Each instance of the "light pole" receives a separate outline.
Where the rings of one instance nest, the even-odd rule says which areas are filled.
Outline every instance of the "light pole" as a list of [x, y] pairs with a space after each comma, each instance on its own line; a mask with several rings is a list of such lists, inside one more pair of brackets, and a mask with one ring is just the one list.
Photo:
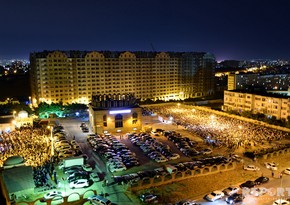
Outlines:
[[50, 134], [51, 148], [51, 156], [54, 156], [54, 152], [53, 141], [53, 134], [52, 130], [53, 132], [53, 127], [52, 126], [48, 126], [49, 131], [50, 129]]

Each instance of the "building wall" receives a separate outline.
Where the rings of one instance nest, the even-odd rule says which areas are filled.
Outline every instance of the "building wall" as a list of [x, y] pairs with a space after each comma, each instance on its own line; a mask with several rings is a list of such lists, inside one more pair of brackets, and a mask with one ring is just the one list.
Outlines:
[[237, 92], [233, 91], [224, 91], [224, 102], [223, 109], [226, 111], [233, 110], [241, 112], [245, 111], [249, 111], [255, 113], [262, 113], [269, 116], [274, 116], [278, 119], [283, 119], [287, 120], [288, 116], [290, 116], [290, 99], [285, 97], [285, 98], [280, 97], [266, 96], [259, 95], [255, 94]]
[[[101, 134], [107, 133], [116, 134], [120, 134], [129, 133], [142, 130], [142, 110], [140, 107], [136, 108], [123, 108], [123, 110], [131, 110], [131, 112], [127, 114], [121, 114], [123, 117], [123, 127], [120, 127], [116, 128], [115, 125], [115, 120], [116, 114], [110, 114], [110, 111], [122, 110], [119, 108], [114, 108], [106, 110], [96, 110], [91, 106], [89, 106], [89, 109], [90, 123], [92, 126], [94, 133]], [[133, 113], [137, 113], [137, 119], [133, 118]], [[104, 115], [105, 115], [107, 120], [104, 120]], [[137, 120], [133, 122], [133, 120]], [[107, 126], [104, 125], [107, 124]]]
[[91, 100], [92, 95], [96, 94], [119, 93], [134, 93], [135, 97], [142, 100], [148, 99], [157, 100], [177, 100], [192, 97], [203, 96], [212, 94], [214, 89], [214, 71], [215, 59], [213, 55], [205, 53], [195, 53], [191, 52], [185, 53], [160, 52], [162, 53], [148, 52], [92, 52], [70, 51], [65, 52], [55, 51], [47, 52], [32, 53], [30, 56], [31, 68], [31, 77], [32, 101], [35, 105], [41, 102], [46, 102], [81, 103], [88, 104]]
[[236, 90], [236, 74], [229, 74], [228, 77], [228, 90]]

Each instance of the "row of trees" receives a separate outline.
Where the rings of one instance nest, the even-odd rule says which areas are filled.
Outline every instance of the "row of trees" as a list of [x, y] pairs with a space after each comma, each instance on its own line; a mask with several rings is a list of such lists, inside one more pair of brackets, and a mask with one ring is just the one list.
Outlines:
[[43, 102], [38, 105], [38, 107], [29, 107], [31, 106], [24, 104], [26, 103], [21, 103], [17, 104], [9, 103], [2, 105], [0, 105], [0, 114], [4, 115], [13, 114], [13, 111], [14, 112], [18, 113], [19, 111], [24, 110], [28, 112], [29, 114], [33, 114], [37, 115], [41, 118], [47, 118], [51, 116], [52, 115], [59, 117], [65, 117], [76, 116], [76, 113], [79, 113], [79, 115], [83, 115], [82, 114], [87, 112], [88, 107], [84, 104], [79, 104], [75, 103], [66, 105], [64, 105], [61, 103], [53, 103], [49, 104]]

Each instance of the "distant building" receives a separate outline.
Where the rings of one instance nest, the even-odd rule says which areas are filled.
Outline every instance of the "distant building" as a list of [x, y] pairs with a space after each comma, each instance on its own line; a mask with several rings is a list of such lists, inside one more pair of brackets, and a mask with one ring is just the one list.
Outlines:
[[258, 88], [262, 88], [267, 91], [272, 90], [283, 91], [287, 91], [290, 86], [290, 74], [269, 74], [249, 73], [242, 73], [238, 74], [230, 74], [228, 77], [228, 90], [235, 90], [233, 89], [242, 90], [252, 90]]
[[200, 52], [132, 52], [94, 51], [90, 52], [76, 51], [45, 51], [41, 52], [31, 53], [30, 57], [31, 69], [31, 77], [32, 103], [35, 105], [41, 102], [54, 103], [58, 102], [69, 103], [83, 103], [88, 104], [92, 99], [92, 95], [101, 95], [111, 93], [134, 93], [135, 97], [142, 101], [147, 99], [168, 101], [199, 97], [210, 95], [214, 93], [214, 70], [216, 62], [212, 54]]
[[100, 134], [104, 134], [109, 133], [114, 134], [127, 133], [139, 131], [142, 129], [142, 110], [136, 103], [136, 99], [133, 95], [129, 94], [119, 95], [94, 95], [92, 101], [89, 105], [89, 119], [92, 126], [94, 132]]
[[232, 110], [240, 112], [248, 111], [254, 113], [262, 113], [270, 117], [274, 116], [278, 119], [282, 119], [286, 120], [290, 115], [290, 98], [285, 96], [269, 94], [265, 93], [266, 94], [260, 94], [248, 93], [244, 91], [224, 91], [224, 101], [223, 110], [228, 111]]

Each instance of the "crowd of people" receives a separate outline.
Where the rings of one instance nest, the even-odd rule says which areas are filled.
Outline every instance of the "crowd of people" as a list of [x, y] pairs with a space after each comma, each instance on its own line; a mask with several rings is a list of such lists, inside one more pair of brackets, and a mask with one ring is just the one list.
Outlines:
[[35, 184], [35, 186], [36, 188], [41, 187], [49, 187], [47, 188], [53, 187], [52, 183], [51, 182], [51, 175], [52, 177], [54, 172], [55, 173], [54, 167], [53, 163], [46, 162], [44, 165], [36, 167], [33, 168], [33, 177]]
[[48, 129], [42, 128], [25, 127], [9, 132], [5, 132], [1, 133], [0, 138], [0, 167], [3, 167], [3, 165], [8, 158], [12, 156], [20, 156], [25, 160], [25, 164], [35, 167], [44, 165], [46, 162], [50, 161], [51, 156], [50, 155], [50, 142], [49, 135], [50, 133]]
[[244, 121], [226, 116], [214, 114], [210, 111], [204, 110], [194, 106], [176, 105], [165, 105], [161, 106], [150, 107], [150, 109], [147, 109], [147, 113], [151, 113], [153, 112], [165, 118], [171, 118], [178, 125], [184, 126], [187, 130], [203, 138], [205, 142], [214, 146], [225, 146], [232, 149], [236, 149], [240, 147], [244, 147], [245, 148], [261, 144], [271, 143], [277, 141], [284, 139], [289, 133], [282, 131], [259, 125], [250, 122]]

